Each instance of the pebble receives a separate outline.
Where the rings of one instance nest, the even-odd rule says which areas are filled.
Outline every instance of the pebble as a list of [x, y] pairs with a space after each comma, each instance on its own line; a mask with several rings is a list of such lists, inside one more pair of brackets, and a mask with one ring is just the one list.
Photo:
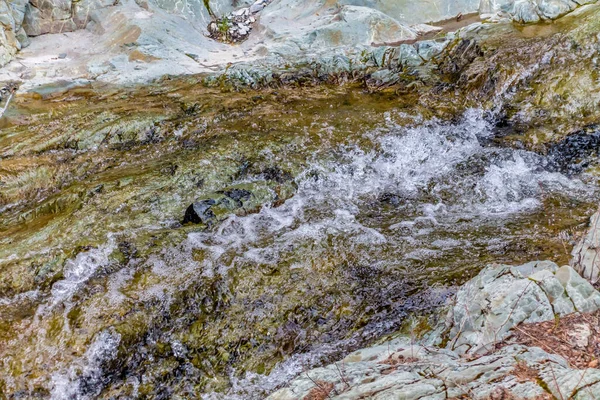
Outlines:
[[[265, 6], [269, 4], [271, 0], [258, 0], [249, 7], [236, 10], [218, 20], [211, 22], [207, 27], [211, 37], [214, 39], [225, 42], [240, 42], [247, 39], [252, 29], [252, 25], [256, 22], [256, 18], [253, 16], [265, 8]], [[227, 21], [228, 28], [226, 33], [223, 33], [221, 28], [223, 21]]]

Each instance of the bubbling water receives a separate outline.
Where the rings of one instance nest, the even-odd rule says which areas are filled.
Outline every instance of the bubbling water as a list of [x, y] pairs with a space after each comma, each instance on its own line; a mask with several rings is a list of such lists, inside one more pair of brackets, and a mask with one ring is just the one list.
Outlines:
[[[163, 302], [162, 313], [168, 313], [170, 300], [178, 293], [203, 278], [226, 277], [233, 268], [270, 265], [312, 271], [314, 265], [330, 260], [352, 258], [358, 265], [372, 268], [366, 272], [356, 272], [360, 279], [368, 280], [371, 272], [402, 270], [417, 280], [428, 278], [430, 265], [437, 261], [436, 274], [442, 281], [457, 266], [448, 260], [479, 252], [499, 247], [498, 237], [507, 234], [506, 224], [540, 208], [545, 197], [556, 194], [583, 201], [594, 197], [594, 190], [579, 180], [548, 170], [546, 158], [530, 152], [489, 146], [494, 129], [479, 110], [469, 110], [456, 124], [430, 120], [408, 128], [395, 125], [389, 120], [380, 128], [367, 134], [374, 146], [368, 149], [349, 144], [334, 154], [318, 155], [296, 180], [298, 193], [277, 208], [265, 204], [258, 213], [242, 216], [233, 215], [212, 229], [190, 233], [180, 246], [164, 249], [139, 263], [112, 274], [105, 297], [113, 299], [96, 305], [95, 313], [110, 312], [102, 309], [124, 297], [118, 292], [132, 282], [134, 268], [146, 268], [161, 279], [140, 289], [137, 298], [144, 301], [155, 299]], [[85, 398], [96, 395], [110, 380], [104, 378], [104, 362], [116, 357], [120, 336], [108, 328], [97, 334], [83, 357], [52, 377], [52, 398]], [[321, 344], [302, 354], [294, 354], [283, 361], [268, 375], [249, 373], [241, 377], [233, 372], [230, 378], [232, 388], [225, 398], [258, 398], [300, 373], [304, 367], [318, 365], [328, 354], [337, 354], [335, 349], [355, 347], [361, 343], [355, 337]], [[66, 264], [64, 279], [54, 284], [48, 304], [39, 310], [70, 301], [99, 268], [109, 263], [109, 256], [116, 246], [111, 238], [106, 247], [81, 253]], [[398, 320], [379, 320], [368, 321], [363, 330], [375, 337], [396, 328]], [[169, 340], [180, 359], [187, 355], [186, 347], [172, 336]], [[269, 303], [251, 310], [257, 315], [270, 314]], [[192, 257], [194, 251], [201, 251], [202, 259]], [[137, 376], [134, 380], [138, 383], [146, 378]], [[223, 397], [214, 393], [207, 397]], [[472, 231], [480, 232], [476, 238]]]

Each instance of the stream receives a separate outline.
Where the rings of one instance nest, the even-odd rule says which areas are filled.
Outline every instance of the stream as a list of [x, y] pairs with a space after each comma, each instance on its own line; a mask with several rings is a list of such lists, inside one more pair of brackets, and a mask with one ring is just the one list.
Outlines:
[[[7, 154], [7, 141], [30, 139], [18, 124], [0, 134], [6, 172], [13, 168], [9, 162], [21, 158], [60, 167], [64, 181], [40, 198], [23, 191], [11, 198], [10, 185], [27, 186], [33, 177], [6, 178], [1, 231], [12, 235], [0, 243], [5, 270], [0, 298], [0, 364], [7, 373], [0, 380], [0, 388], [15, 398], [91, 399], [100, 396], [107, 398], [262, 398], [308, 368], [315, 367], [405, 328], [412, 314], [430, 312], [446, 301], [459, 286], [490, 262], [518, 263], [538, 258], [568, 263], [571, 246], [599, 199], [597, 179], [585, 170], [556, 169], [561, 149], [547, 155], [507, 146], [500, 142], [494, 116], [472, 108], [449, 120], [400, 111], [383, 99], [386, 107], [363, 110], [361, 101], [381, 101], [363, 94], [329, 108], [316, 105], [313, 113], [305, 111], [302, 100], [280, 117], [269, 135], [254, 135], [256, 128], [239, 113], [234, 130], [207, 138], [204, 146], [192, 140], [201, 122], [177, 116], [178, 129], [163, 127], [136, 142], [115, 142], [79, 137], [78, 147], [41, 144], [37, 151]], [[203, 224], [183, 223], [184, 211], [197, 197], [221, 199], [240, 201], [234, 210]], [[243, 202], [251, 198], [258, 204], [248, 208]], [[29, 267], [37, 271], [31, 279], [25, 272]], [[142, 111], [136, 111], [131, 118], [141, 120]], [[337, 112], [341, 123], [328, 117]], [[86, 140], [96, 144], [82, 149]]]

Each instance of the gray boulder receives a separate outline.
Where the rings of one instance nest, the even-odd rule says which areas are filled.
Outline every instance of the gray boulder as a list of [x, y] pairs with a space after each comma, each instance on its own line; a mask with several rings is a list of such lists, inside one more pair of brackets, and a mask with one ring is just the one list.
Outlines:
[[595, 284], [600, 280], [600, 212], [596, 212], [590, 219], [590, 228], [588, 232], [574, 248], [572, 254], [571, 266], [584, 278]]
[[452, 322], [450, 334], [452, 338], [447, 347], [460, 353], [475, 353], [486, 349], [509, 336], [512, 329], [522, 323], [532, 323], [546, 321], [575, 312], [593, 312], [600, 308], [600, 295], [591, 284], [582, 278], [569, 266], [558, 267], [555, 263], [544, 261], [530, 263], [517, 267], [502, 265], [494, 265], [486, 268], [476, 277], [463, 286], [457, 294], [454, 306], [449, 317]]
[[27, 0], [0, 0], [0, 67], [3, 66], [13, 58], [18, 50], [28, 45], [28, 41], [27, 37], [24, 33], [22, 27], [26, 6], [27, 8]]

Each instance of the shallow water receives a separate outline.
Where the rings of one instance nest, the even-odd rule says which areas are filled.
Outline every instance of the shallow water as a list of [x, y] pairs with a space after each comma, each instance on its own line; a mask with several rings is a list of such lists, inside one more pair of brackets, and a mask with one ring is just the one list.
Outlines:
[[[2, 215], [10, 240], [3, 243], [4, 265], [17, 272], [5, 275], [0, 307], [6, 317], [2, 325], [0, 359], [7, 376], [0, 380], [0, 389], [19, 397], [86, 398], [115, 396], [168, 398], [175, 395], [188, 396], [260, 398], [300, 372], [399, 330], [409, 314], [429, 312], [488, 262], [516, 263], [537, 258], [566, 262], [572, 244], [598, 199], [596, 179], [587, 173], [569, 176], [554, 171], [551, 161], [542, 155], [497, 145], [494, 119], [478, 110], [468, 110], [450, 122], [399, 111], [387, 99], [365, 98], [344, 96], [339, 104], [306, 111], [302, 102], [273, 116], [234, 114], [236, 128], [219, 135], [195, 136], [206, 131], [208, 122], [171, 116], [177, 129], [158, 128], [138, 142], [114, 142], [109, 134], [103, 141], [80, 134], [77, 151], [40, 142], [34, 155], [5, 144], [38, 140], [28, 131], [0, 138], [9, 171], [18, 156], [40, 163], [48, 156], [47, 169], [64, 164], [64, 180], [50, 196], [41, 191], [8, 192]], [[232, 215], [211, 226], [180, 225], [184, 210], [198, 196], [237, 185], [254, 188], [267, 182], [267, 191], [278, 192], [282, 201], [266, 202], [258, 209]], [[18, 274], [22, 258], [40, 271], [32, 280]], [[34, 178], [38, 189], [46, 174], [18, 175], [26, 187]], [[67, 181], [70, 174], [84, 170], [80, 178]], [[251, 124], [268, 126], [265, 133]], [[365, 107], [364, 101], [385, 104]]]

